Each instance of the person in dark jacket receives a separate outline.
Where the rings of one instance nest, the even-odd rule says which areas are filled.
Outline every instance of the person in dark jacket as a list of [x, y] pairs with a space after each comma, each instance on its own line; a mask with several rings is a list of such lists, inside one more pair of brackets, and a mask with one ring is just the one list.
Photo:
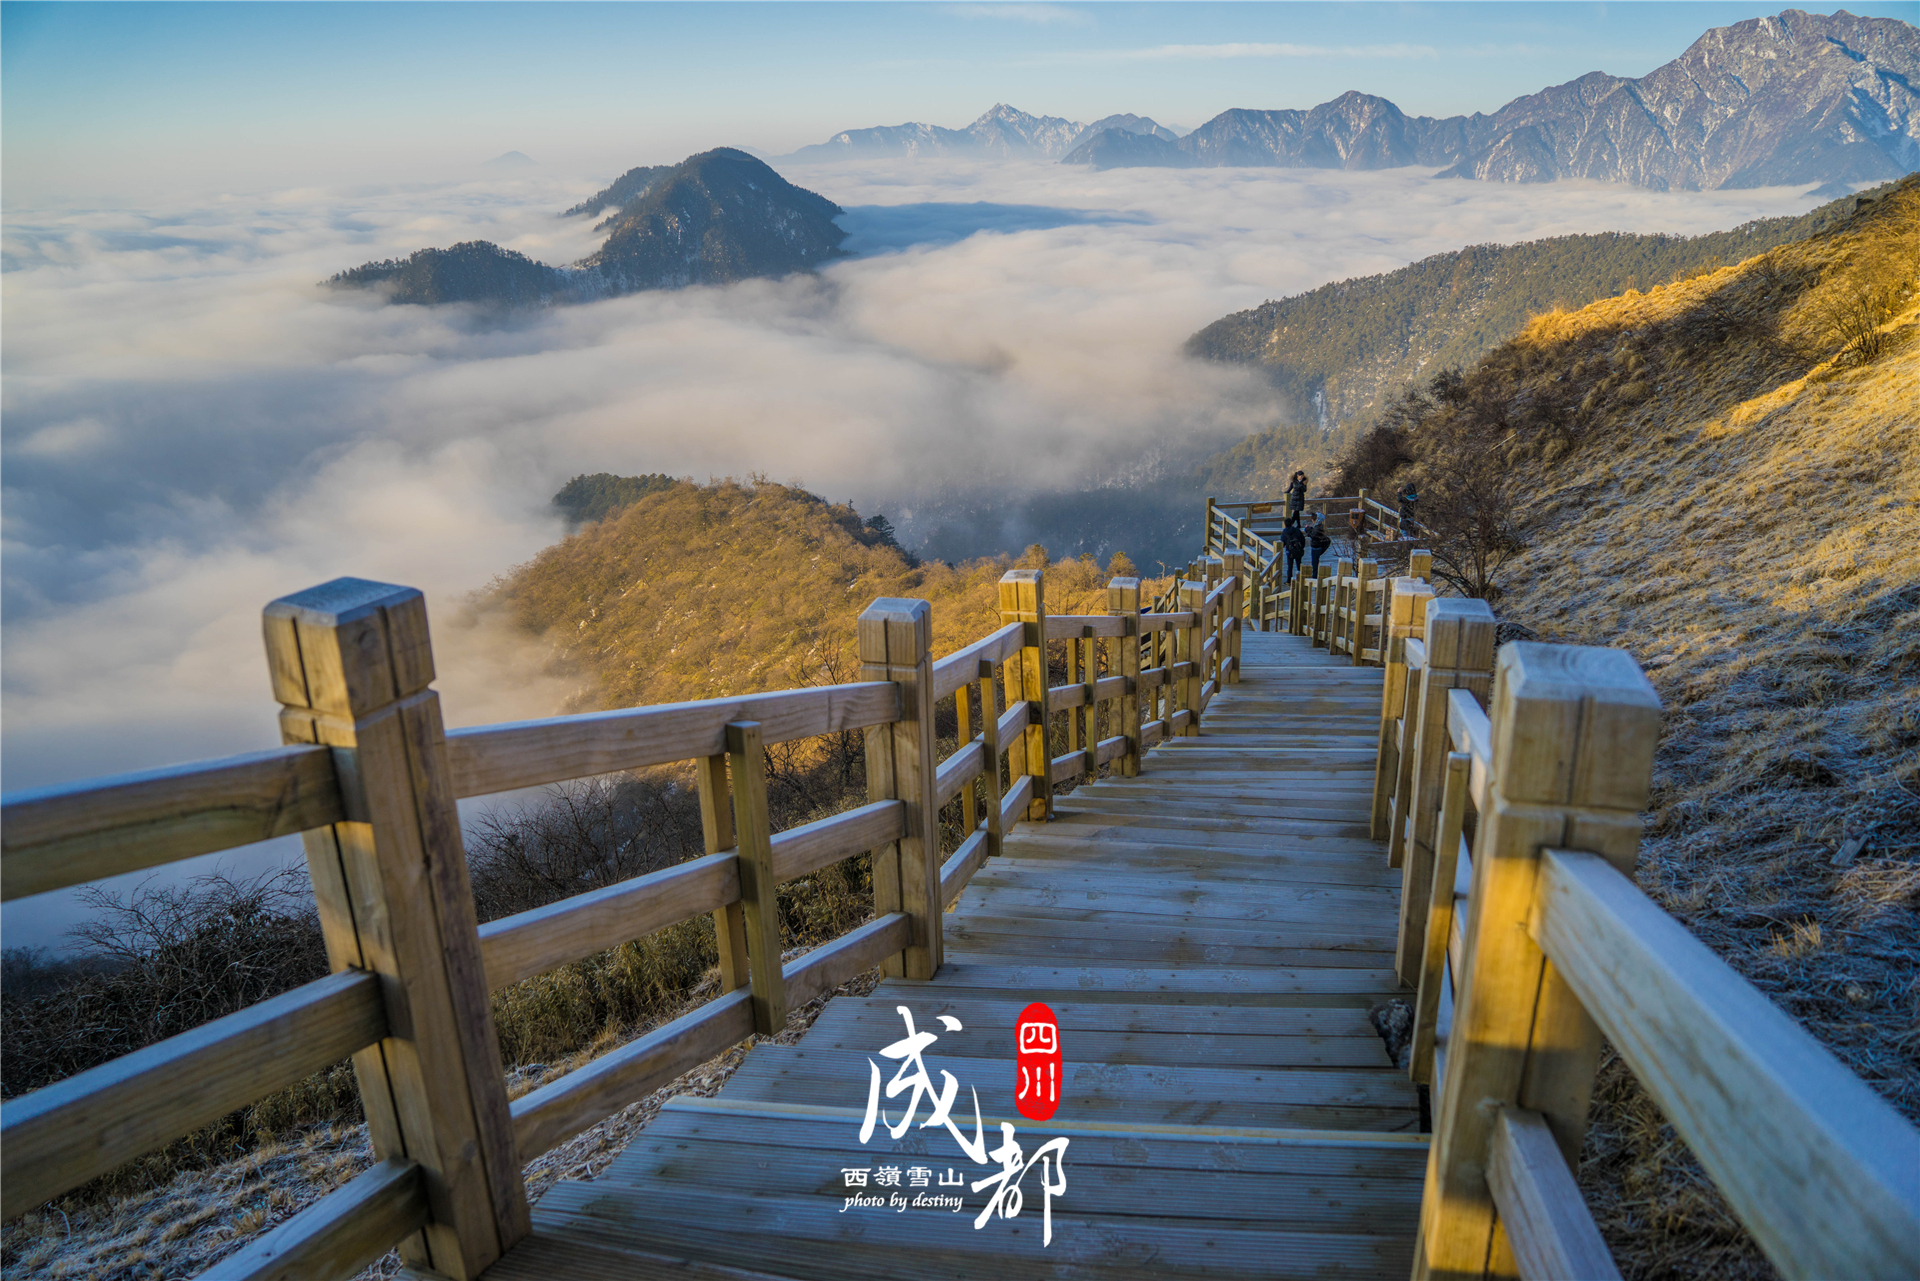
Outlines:
[[1297, 574], [1305, 553], [1307, 540], [1297, 517], [1291, 517], [1286, 522], [1279, 539], [1285, 554], [1285, 581], [1292, 582]]
[[1416, 484], [1410, 481], [1398, 493], [1399, 507], [1399, 527], [1403, 532], [1415, 525], [1414, 515], [1419, 497]]
[[1305, 528], [1304, 533], [1311, 559], [1311, 570], [1316, 575], [1322, 556], [1332, 546], [1332, 540], [1325, 528], [1321, 512], [1312, 515], [1311, 521]]
[[1302, 516], [1308, 483], [1307, 474], [1303, 471], [1296, 471], [1291, 477], [1286, 490], [1286, 511], [1289, 518], [1297, 521]]
[[1353, 556], [1356, 561], [1365, 557], [1366, 522], [1365, 513], [1359, 506], [1349, 509], [1348, 524]]

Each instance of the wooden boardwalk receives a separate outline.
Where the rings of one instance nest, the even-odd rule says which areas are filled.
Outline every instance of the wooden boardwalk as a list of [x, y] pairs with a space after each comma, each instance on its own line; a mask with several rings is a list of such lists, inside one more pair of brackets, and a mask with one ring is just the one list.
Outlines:
[[[1210, 705], [1201, 734], [1157, 746], [1137, 778], [1108, 778], [1059, 798], [1055, 823], [1020, 826], [946, 916], [946, 963], [932, 982], [885, 981], [868, 999], [834, 999], [799, 1046], [758, 1045], [715, 1099], [678, 1098], [597, 1181], [558, 1184], [533, 1209], [533, 1232], [485, 1275], [495, 1281], [550, 1281], [562, 1277], [1263, 1277], [1408, 1275], [1426, 1160], [1415, 1086], [1390, 1064], [1367, 1008], [1399, 993], [1391, 968], [1399, 879], [1367, 832], [1383, 672], [1333, 659], [1296, 635], [1245, 633], [1243, 678]], [[945, 1128], [908, 1128], [897, 1141], [881, 1126], [861, 1145], [872, 1059], [889, 1079], [899, 1065], [879, 1052], [905, 1035], [900, 1006], [937, 1037], [925, 1065], [961, 1082], [953, 1120], [972, 1138], [976, 1089], [989, 1149], [999, 1146], [997, 1118], [1016, 1120], [1024, 1149], [1064, 1135], [1066, 1189], [1052, 1200], [1052, 1244], [1042, 1245], [1042, 1168], [1028, 1173], [1023, 1212], [974, 1226], [988, 1193], [937, 1185], [942, 1175], [977, 1182], [1000, 1168], [973, 1164]], [[1060, 1109], [1049, 1123], [1021, 1121], [1014, 1102], [1014, 1023], [1027, 1002], [1046, 1001], [1059, 1017], [1066, 1072]], [[965, 1194], [965, 1209], [846, 1207], [848, 1195]], [[846, 1170], [872, 1171], [867, 1188], [848, 1188]], [[898, 1189], [876, 1182], [886, 1168], [903, 1172]], [[896, 1122], [905, 1098], [881, 1106]]]

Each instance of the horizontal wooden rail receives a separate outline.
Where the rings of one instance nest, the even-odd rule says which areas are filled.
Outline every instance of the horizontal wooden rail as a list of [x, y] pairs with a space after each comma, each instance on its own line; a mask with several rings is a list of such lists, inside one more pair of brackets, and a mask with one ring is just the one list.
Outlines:
[[1009, 787], [1001, 803], [1001, 810], [1003, 831], [1011, 832], [1033, 798], [1033, 775], [1023, 775]]
[[1105, 764], [1121, 756], [1125, 755], [1128, 747], [1128, 740], [1123, 734], [1100, 740], [1092, 750], [1096, 764]]
[[1567, 1278], [1582, 1281], [1618, 1281], [1619, 1273], [1585, 1203], [1572, 1172], [1543, 1116], [1535, 1111], [1506, 1108], [1495, 1126], [1487, 1179], [1522, 1278], [1540, 1280]]
[[1410, 672], [1423, 670], [1426, 665], [1426, 646], [1422, 639], [1410, 637], [1404, 641], [1403, 653], [1406, 664]]
[[11, 900], [340, 822], [345, 815], [332, 752], [324, 747], [296, 746], [16, 793], [6, 797], [0, 811], [0, 898]]
[[1448, 732], [1456, 750], [1467, 753], [1471, 759], [1469, 794], [1477, 810], [1484, 811], [1491, 807], [1492, 753], [1492, 737], [1491, 722], [1472, 693], [1462, 688], [1448, 691], [1447, 706]]
[[941, 866], [942, 908], [952, 906], [972, 876], [988, 857], [988, 833], [984, 825], [971, 834]]
[[0, 1216], [10, 1219], [158, 1147], [344, 1059], [387, 1036], [387, 1018], [378, 978], [362, 971], [342, 971], [6, 1102], [0, 1109]]
[[1166, 666], [1143, 669], [1135, 679], [1136, 690], [1142, 692], [1165, 685], [1170, 677]]
[[[750, 1036], [754, 1032], [750, 989], [741, 987], [514, 1101], [511, 1107], [516, 1154], [523, 1164]], [[906, 947], [912, 929], [909, 916], [895, 912], [867, 924], [781, 967], [790, 1007], [797, 1007], [876, 965]]]
[[999, 664], [1020, 652], [1024, 635], [1024, 624], [1016, 622], [1007, 624], [991, 634], [933, 663], [933, 698], [937, 700], [953, 694], [961, 687], [979, 678], [979, 663], [983, 661]]
[[905, 833], [905, 804], [897, 800], [881, 800], [772, 835], [771, 842], [775, 884], [789, 882], [899, 838]]
[[1053, 758], [1050, 762], [1049, 773], [1050, 781], [1056, 783], [1076, 779], [1087, 771], [1087, 759], [1085, 750], [1075, 750]]
[[758, 722], [766, 744], [891, 723], [900, 717], [898, 685], [875, 681], [675, 704], [667, 704], [449, 731], [446, 738], [455, 795], [467, 797], [718, 755], [726, 751], [726, 725], [731, 722]]
[[[498, 989], [741, 900], [737, 853], [729, 849], [480, 926], [481, 951], [489, 988]], [[899, 837], [904, 829], [904, 804], [886, 799], [771, 836], [775, 882], [788, 882]]]
[[523, 1164], [754, 1034], [750, 987], [737, 988], [514, 1101], [510, 1106], [517, 1159]]
[[227, 1257], [201, 1276], [219, 1281], [308, 1281], [312, 1278], [354, 1276], [428, 1221], [428, 1201], [421, 1167], [412, 1161], [393, 1159], [381, 1162]]
[[1529, 932], [1702, 1164], [1770, 1259], [1788, 1277], [1920, 1277], [1920, 1131], [1602, 857], [1587, 853], [1547, 850]]
[[481, 953], [489, 990], [505, 987], [740, 900], [739, 860], [731, 849], [490, 922], [479, 927]]
[[[1058, 712], [1084, 706], [1089, 700], [1087, 696], [1088, 684], [1073, 684], [1049, 688], [1049, 711]], [[1111, 676], [1096, 680], [1093, 684], [1093, 701], [1102, 701], [1123, 696], [1127, 691], [1127, 679], [1123, 676]]]
[[937, 766], [935, 788], [936, 804], [943, 805], [984, 772], [986, 760], [985, 749], [981, 740], [976, 737]]
[[996, 730], [1002, 751], [1007, 751], [1012, 745], [1015, 737], [1025, 730], [1031, 719], [1031, 705], [1023, 701], [1015, 701], [998, 717]]
[[1195, 611], [1176, 611], [1174, 612], [1144, 613], [1140, 616], [1140, 632], [1144, 634], [1168, 630], [1180, 630], [1195, 626]]
[[1124, 635], [1123, 626], [1124, 618], [1114, 615], [1050, 615], [1047, 619], [1047, 640], [1080, 639], [1089, 635], [1096, 637], [1118, 638]]

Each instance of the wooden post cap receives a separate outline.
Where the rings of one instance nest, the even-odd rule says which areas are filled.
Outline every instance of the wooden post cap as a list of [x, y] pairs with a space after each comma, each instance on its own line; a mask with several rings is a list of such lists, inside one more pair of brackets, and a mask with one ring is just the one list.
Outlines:
[[1488, 603], [1480, 599], [1448, 597], [1428, 600], [1425, 612], [1425, 640], [1429, 666], [1438, 669], [1488, 671], [1494, 666], [1495, 617]]
[[877, 598], [859, 615], [858, 628], [862, 642], [860, 649], [863, 658], [873, 661], [884, 654], [887, 662], [912, 664], [929, 651], [931, 634], [931, 606], [927, 601], [905, 598]]
[[414, 588], [345, 577], [269, 602], [262, 614], [274, 695], [283, 706], [359, 716], [426, 688], [435, 677], [424, 595]]
[[1650, 766], [1661, 722], [1661, 702], [1636, 661], [1627, 652], [1608, 648], [1513, 642], [1500, 649], [1491, 710], [1493, 771], [1502, 798], [1514, 802], [1637, 811], [1646, 807], [1650, 791]]

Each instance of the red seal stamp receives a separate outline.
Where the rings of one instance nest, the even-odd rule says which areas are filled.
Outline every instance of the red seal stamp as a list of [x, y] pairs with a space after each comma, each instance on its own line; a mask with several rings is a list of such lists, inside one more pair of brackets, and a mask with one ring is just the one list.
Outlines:
[[1018, 1017], [1016, 1032], [1017, 1062], [1016, 1102], [1021, 1115], [1036, 1122], [1050, 1119], [1057, 1109], [1060, 1093], [1063, 1063], [1058, 1021], [1051, 1009], [1043, 1003], [1036, 1002], [1027, 1006]]

